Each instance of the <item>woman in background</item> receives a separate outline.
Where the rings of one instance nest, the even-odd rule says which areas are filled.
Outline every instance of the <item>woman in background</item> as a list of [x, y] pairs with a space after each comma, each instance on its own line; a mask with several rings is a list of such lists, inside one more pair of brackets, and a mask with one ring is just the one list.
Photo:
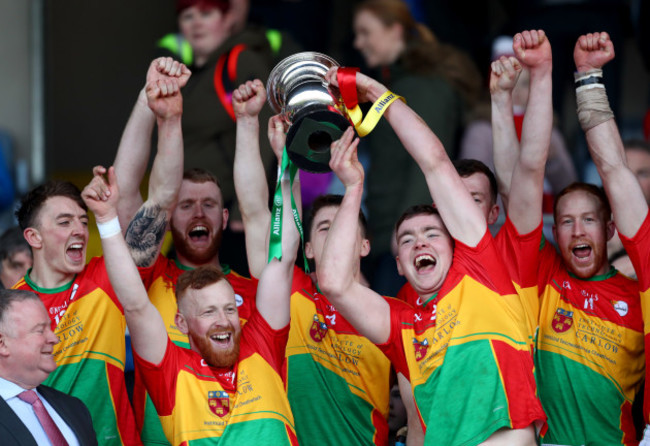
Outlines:
[[[481, 88], [481, 75], [472, 60], [453, 46], [441, 43], [425, 25], [414, 20], [405, 2], [401, 0], [365, 0], [357, 6], [354, 16], [355, 48], [360, 51], [368, 68], [376, 72], [371, 74], [392, 91], [405, 99], [440, 139], [452, 159], [456, 157], [459, 138], [463, 128], [465, 110], [472, 106]], [[404, 282], [397, 275], [391, 244], [394, 224], [404, 210], [411, 205], [432, 202], [423, 175], [415, 162], [403, 148], [394, 132], [383, 119], [363, 141], [369, 154], [370, 164], [367, 176], [367, 192], [366, 203], [369, 220], [369, 231], [372, 242], [371, 261], [373, 272], [371, 282], [373, 289], [382, 294], [394, 296]]]

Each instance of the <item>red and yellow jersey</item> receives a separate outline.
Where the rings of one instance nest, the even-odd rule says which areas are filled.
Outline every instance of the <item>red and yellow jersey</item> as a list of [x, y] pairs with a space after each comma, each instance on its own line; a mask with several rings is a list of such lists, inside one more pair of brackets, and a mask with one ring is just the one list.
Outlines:
[[297, 433], [301, 444], [341, 444], [386, 445], [388, 440], [387, 415], [388, 417], [391, 366], [389, 360], [375, 345], [356, 331], [336, 310], [326, 297], [320, 293], [308, 275], [296, 266], [294, 270], [291, 303], [291, 327], [286, 351], [287, 363], [287, 391], [296, 422]]
[[643, 325], [637, 282], [611, 269], [608, 273], [583, 280], [573, 275], [567, 270], [555, 248], [544, 241], [541, 247], [535, 241], [541, 239], [541, 224], [532, 234], [513, 237], [513, 246], [518, 246], [520, 267], [537, 271], [539, 296], [536, 302], [530, 302], [530, 307], [537, 311], [539, 324], [535, 355], [536, 376], [541, 400], [548, 417], [548, 431], [543, 440], [543, 444], [636, 444], [636, 433], [632, 421], [631, 407], [644, 377]]
[[82, 400], [90, 410], [99, 445], [140, 445], [132, 409], [129, 401], [124, 378], [125, 352], [125, 330], [126, 326], [123, 310], [110, 284], [102, 258], [93, 258], [82, 272], [66, 285], [55, 289], [42, 289], [29, 280], [29, 273], [13, 288], [33, 291], [39, 296], [49, 313], [53, 330], [60, 342], [54, 346], [54, 356], [58, 367], [43, 383]]
[[499, 428], [524, 428], [534, 423], [544, 432], [545, 415], [537, 397], [528, 337], [528, 324], [523, 307], [491, 236], [488, 232], [474, 249], [456, 241], [453, 263], [439, 292], [418, 308], [396, 300], [391, 305], [391, 332], [388, 342], [380, 346], [391, 359], [397, 371], [409, 376], [417, 406], [425, 428], [425, 444], [463, 445], [481, 443]]
[[[638, 278], [638, 286], [640, 294], [641, 307], [644, 323], [644, 342], [646, 351], [650, 351], [650, 212], [646, 217], [641, 227], [635, 236], [631, 238], [627, 238], [619, 234], [620, 238], [623, 243], [624, 247], [630, 258]], [[650, 424], [650, 385], [646, 379], [644, 398], [644, 417], [646, 424]], [[650, 369], [650, 355], [646, 355], [646, 374]]]
[[[494, 238], [496, 248], [504, 262], [524, 309], [528, 326], [528, 334], [532, 354], [534, 338], [537, 328], [538, 307], [537, 298], [538, 294], [536, 270], [522, 267], [527, 263], [519, 261], [519, 251], [509, 242], [512, 238], [509, 234], [518, 234], [512, 223], [506, 216], [506, 221]], [[426, 299], [421, 298], [408, 282], [400, 290], [397, 295], [397, 299], [404, 301], [416, 308], [426, 308], [428, 303]], [[527, 238], [527, 242], [539, 247], [541, 240], [541, 233], [538, 238], [531, 237]]]
[[148, 391], [159, 414], [167, 440], [174, 446], [210, 445], [297, 445], [293, 419], [282, 379], [282, 367], [289, 328], [274, 331], [258, 313], [254, 312], [242, 330], [239, 359], [235, 366], [228, 368], [217, 368], [207, 365], [198, 353], [177, 346], [169, 339], [163, 360], [157, 365], [146, 362], [134, 352], [136, 367], [142, 375]]
[[[183, 272], [193, 269], [159, 254], [155, 264], [148, 268], [141, 268], [140, 273], [148, 293], [150, 300], [159, 311], [167, 328], [168, 335], [173, 343], [181, 347], [189, 348], [189, 338], [179, 330], [175, 323], [175, 316], [177, 312], [177, 305], [175, 289], [178, 278]], [[155, 445], [164, 444], [166, 440], [158, 416], [151, 401], [147, 396], [145, 387], [136, 369], [133, 393], [133, 403], [137, 426], [140, 431], [142, 440], [145, 445]], [[245, 324], [255, 308], [255, 299], [258, 281], [246, 278], [233, 271], [226, 265], [221, 265], [223, 271], [235, 292], [235, 297], [241, 323]]]

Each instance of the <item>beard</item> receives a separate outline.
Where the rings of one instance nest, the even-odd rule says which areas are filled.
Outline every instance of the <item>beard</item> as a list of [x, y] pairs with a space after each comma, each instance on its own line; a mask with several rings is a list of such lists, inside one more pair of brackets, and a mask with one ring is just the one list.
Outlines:
[[215, 329], [208, 332], [205, 336], [201, 336], [194, 333], [189, 333], [203, 359], [211, 366], [216, 367], [230, 367], [234, 365], [238, 359], [240, 350], [240, 344], [241, 330], [235, 331], [231, 325], [227, 331], [231, 333], [233, 344], [229, 350], [215, 349], [210, 338], [213, 334], [225, 332], [224, 330]]
[[219, 228], [216, 233], [210, 244], [204, 249], [199, 250], [192, 246], [191, 240], [187, 239], [185, 234], [180, 231], [173, 225], [171, 225], [171, 229], [174, 247], [177, 252], [193, 264], [198, 265], [207, 264], [217, 257], [220, 247], [223, 234], [223, 229]]

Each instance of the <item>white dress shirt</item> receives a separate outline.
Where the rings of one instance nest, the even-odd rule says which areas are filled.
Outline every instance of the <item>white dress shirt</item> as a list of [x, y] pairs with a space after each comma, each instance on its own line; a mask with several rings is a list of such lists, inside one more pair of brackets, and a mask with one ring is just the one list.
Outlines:
[[[35, 439], [38, 445], [49, 445], [51, 444], [32, 407], [32, 405], [19, 399], [17, 395], [27, 390], [12, 382], [0, 377], [0, 395], [23, 422]], [[34, 389], [48, 412], [70, 446], [80, 446], [75, 434], [45, 398], [36, 389]]]

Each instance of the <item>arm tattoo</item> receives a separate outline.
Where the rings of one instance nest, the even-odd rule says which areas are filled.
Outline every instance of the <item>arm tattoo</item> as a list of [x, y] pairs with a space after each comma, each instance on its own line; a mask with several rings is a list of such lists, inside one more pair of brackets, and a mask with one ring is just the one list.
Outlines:
[[159, 254], [162, 241], [165, 234], [166, 226], [166, 216], [167, 212], [158, 205], [145, 202], [140, 208], [129, 224], [125, 237], [130, 253], [137, 267], [143, 267], [151, 266]]

